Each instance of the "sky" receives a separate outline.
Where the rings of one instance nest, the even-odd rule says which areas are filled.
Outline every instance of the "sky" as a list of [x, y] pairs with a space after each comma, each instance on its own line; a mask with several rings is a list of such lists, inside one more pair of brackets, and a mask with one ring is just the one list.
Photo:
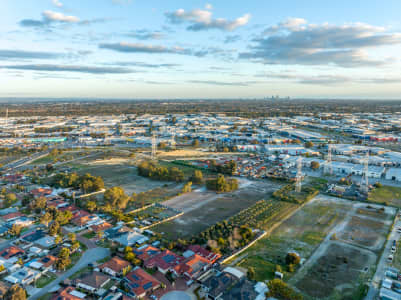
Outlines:
[[0, 9], [3, 13], [0, 19], [0, 97], [93, 98], [165, 99], [188, 98], [204, 99], [213, 98], [262, 98], [274, 95], [296, 98], [336, 98], [401, 99], [401, 0], [342, 0], [332, 1], [310, 0], [250, 0], [246, 1], [232, 0], [197, 1], [181, 0], [1, 0]]

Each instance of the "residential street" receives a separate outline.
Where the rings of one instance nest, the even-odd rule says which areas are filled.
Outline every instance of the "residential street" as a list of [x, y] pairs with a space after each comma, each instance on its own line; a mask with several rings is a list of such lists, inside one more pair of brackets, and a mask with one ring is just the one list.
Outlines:
[[37, 299], [46, 294], [60, 283], [75, 273], [89, 264], [93, 263], [106, 257], [110, 255], [109, 249], [103, 248], [93, 248], [87, 250], [83, 255], [79, 261], [70, 269], [62, 275], [43, 288], [37, 293], [28, 298], [32, 300]]

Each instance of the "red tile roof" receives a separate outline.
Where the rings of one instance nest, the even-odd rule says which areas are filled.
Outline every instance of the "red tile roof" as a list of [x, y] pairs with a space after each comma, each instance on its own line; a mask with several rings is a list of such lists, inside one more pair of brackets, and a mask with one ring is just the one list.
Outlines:
[[191, 278], [198, 277], [204, 270], [210, 266], [210, 262], [206, 259], [199, 255], [195, 254], [184, 261], [178, 265], [174, 267], [174, 271], [179, 275], [183, 275], [185, 274], [189, 276]]
[[11, 258], [17, 256], [22, 255], [26, 252], [25, 251], [18, 247], [14, 246], [9, 246], [0, 252], [0, 256], [7, 260]]
[[152, 268], [157, 267], [163, 270], [167, 270], [174, 267], [179, 264], [184, 260], [184, 258], [168, 250], [166, 250], [145, 261], [144, 265], [148, 268]]
[[145, 261], [161, 252], [160, 249], [157, 248], [150, 245], [146, 245], [146, 246], [141, 247], [133, 250], [133, 251], [137, 257], [138, 258], [143, 261]]
[[14, 212], [16, 213], [10, 213], [3, 216], [2, 217], [3, 220], [6, 221], [16, 218], [23, 216], [25, 215], [19, 212]]
[[75, 288], [70, 286], [64, 289], [57, 294], [52, 297], [51, 300], [82, 300], [81, 298], [71, 295], [70, 293], [75, 290]]
[[221, 256], [220, 254], [217, 254], [207, 250], [201, 246], [199, 245], [191, 245], [188, 247], [188, 251], [189, 250], [200, 256], [201, 256], [206, 259], [211, 263], [215, 263]]

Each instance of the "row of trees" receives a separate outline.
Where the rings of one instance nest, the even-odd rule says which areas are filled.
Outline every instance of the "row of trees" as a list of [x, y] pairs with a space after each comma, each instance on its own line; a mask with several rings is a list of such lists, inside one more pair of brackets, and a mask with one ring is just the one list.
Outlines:
[[74, 172], [72, 173], [59, 173], [53, 176], [52, 180], [51, 185], [56, 187], [67, 188], [80, 189], [84, 193], [89, 193], [93, 192], [98, 191], [104, 188], [104, 182], [101, 176], [92, 176], [91, 174], [79, 175]]
[[214, 171], [218, 173], [229, 175], [234, 175], [237, 169], [237, 163], [233, 160], [230, 161], [225, 163], [226, 164], [220, 164], [222, 165], [217, 164], [215, 160], [211, 160], [210, 163], [210, 170]]
[[184, 179], [184, 174], [179, 168], [175, 167], [171, 167], [169, 168], [161, 166], [153, 162], [145, 161], [138, 166], [138, 174], [141, 176], [159, 180], [170, 181], [182, 182]]
[[225, 178], [223, 174], [218, 174], [217, 178], [215, 179], [211, 179], [206, 181], [206, 187], [211, 190], [218, 192], [228, 192], [236, 190], [239, 188], [238, 180], [234, 178], [229, 179]]

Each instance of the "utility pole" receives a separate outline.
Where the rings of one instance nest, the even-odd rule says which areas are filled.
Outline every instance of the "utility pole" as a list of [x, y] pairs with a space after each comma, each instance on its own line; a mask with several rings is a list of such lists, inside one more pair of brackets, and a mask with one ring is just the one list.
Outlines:
[[300, 157], [297, 161], [297, 166], [296, 181], [295, 188], [296, 192], [300, 193], [301, 192], [302, 184], [302, 157]]
[[364, 167], [362, 177], [360, 187], [361, 185], [361, 189], [364, 193], [368, 194], [369, 190], [368, 174], [369, 170], [369, 151], [368, 153], [367, 151], [366, 156], [363, 162], [364, 163]]
[[329, 144], [328, 147], [328, 153], [326, 163], [324, 169], [324, 173], [327, 174], [332, 175], [333, 171], [332, 166], [332, 152], [331, 154], [332, 149], [332, 145]]
[[157, 158], [156, 159], [157, 153], [157, 141], [156, 136], [154, 133], [152, 136], [151, 156], [151, 160], [155, 161]]

